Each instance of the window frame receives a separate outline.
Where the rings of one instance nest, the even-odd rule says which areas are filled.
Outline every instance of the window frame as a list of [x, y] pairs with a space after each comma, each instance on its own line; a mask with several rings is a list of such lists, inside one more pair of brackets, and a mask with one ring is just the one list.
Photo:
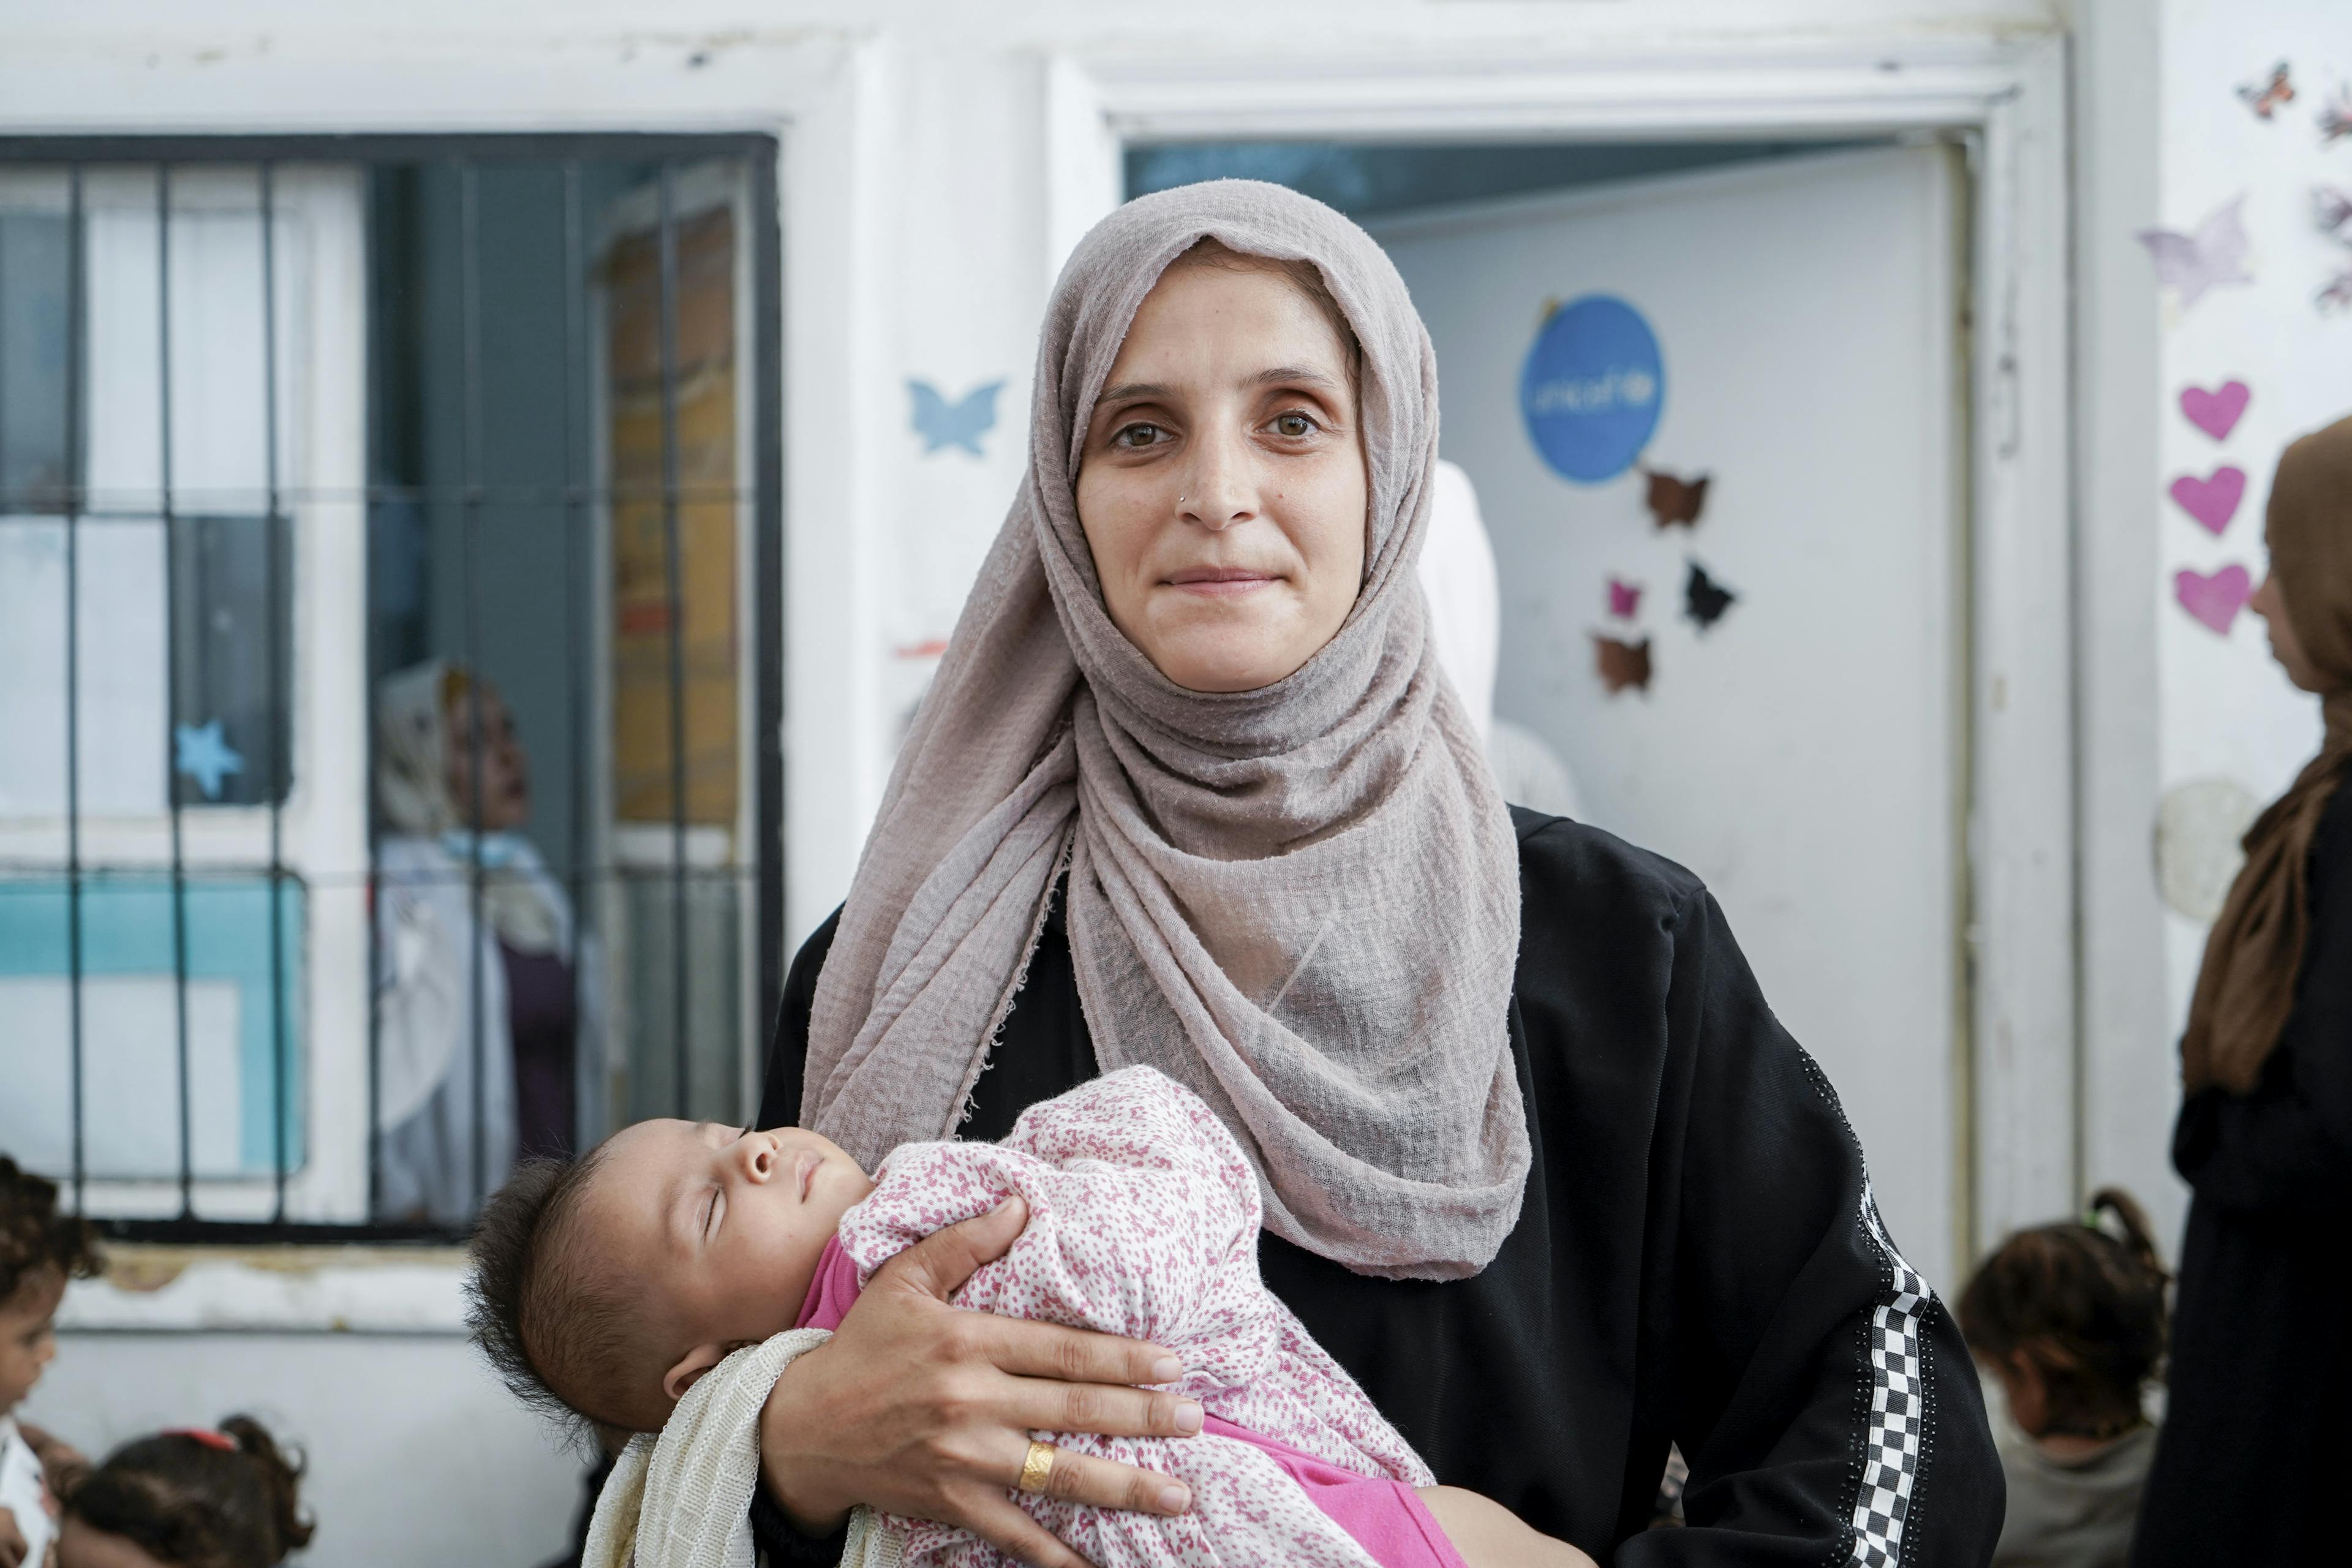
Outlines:
[[[737, 159], [746, 170], [738, 267], [747, 396], [739, 463], [745, 481], [745, 808], [754, 879], [746, 913], [746, 1037], [760, 1036], [781, 992], [785, 953], [783, 729], [785, 709], [782, 269], [779, 137], [772, 132], [596, 132], [538, 134], [494, 131], [462, 132], [0, 135], [0, 188], [21, 168], [223, 164], [268, 171], [279, 214], [293, 209], [312, 232], [305, 286], [318, 314], [301, 335], [305, 473], [273, 475], [272, 490], [324, 492], [276, 509], [291, 519], [292, 624], [288, 655], [286, 797], [278, 805], [185, 805], [144, 818], [80, 818], [80, 851], [72, 867], [39, 838], [59, 837], [59, 823], [0, 823], [0, 863], [57, 858], [61, 873], [130, 859], [200, 875], [226, 867], [266, 872], [282, 829], [282, 875], [307, 886], [301, 1065], [305, 1150], [260, 1175], [133, 1182], [72, 1173], [77, 1208], [100, 1199], [99, 1225], [117, 1239], [236, 1246], [281, 1242], [446, 1244], [458, 1238], [452, 1227], [371, 1221], [373, 943], [368, 893], [373, 764], [367, 638], [348, 632], [366, 613], [370, 410], [365, 171], [369, 164], [629, 160], [687, 167], [709, 159]], [[346, 210], [325, 214], [322, 181]], [[594, 500], [593, 482], [578, 485], [579, 500]], [[84, 510], [79, 483], [68, 509]]]

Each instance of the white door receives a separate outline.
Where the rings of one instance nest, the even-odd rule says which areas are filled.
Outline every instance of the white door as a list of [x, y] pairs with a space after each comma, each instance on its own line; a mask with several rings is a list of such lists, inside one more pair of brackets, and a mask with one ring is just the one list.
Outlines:
[[[1496, 714], [1533, 729], [1569, 762], [1592, 822], [1692, 868], [1716, 892], [1776, 1013], [1825, 1068], [1863, 1142], [1886, 1221], [1907, 1255], [1947, 1291], [1957, 1288], [1958, 1076], [1965, 1018], [1958, 942], [1964, 798], [1958, 225], [1955, 153], [1932, 147], [1821, 156], [1458, 209], [1377, 226], [1435, 339], [1443, 394], [1443, 451], [1473, 477], [1493, 536], [1504, 605]], [[1696, 523], [1662, 527], [1653, 517], [1644, 469], [1709, 481]], [[1648, 686], [1607, 689], [1597, 637], [1648, 652]], [[1704, 627], [1692, 614], [1693, 565], [1706, 575], [1696, 597], [1720, 614]]]

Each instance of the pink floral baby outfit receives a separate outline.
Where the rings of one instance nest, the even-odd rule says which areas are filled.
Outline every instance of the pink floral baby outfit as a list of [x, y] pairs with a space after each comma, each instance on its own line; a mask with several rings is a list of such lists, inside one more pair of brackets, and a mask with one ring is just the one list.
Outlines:
[[[1041, 1432], [1057, 1447], [1172, 1475], [1192, 1488], [1192, 1508], [1172, 1520], [1018, 1494], [1021, 1506], [1097, 1568], [1288, 1563], [1309, 1568], [1461, 1568], [1461, 1561], [1412, 1489], [1434, 1484], [1431, 1472], [1350, 1378], [1261, 1281], [1256, 1262], [1261, 1211], [1257, 1181], [1233, 1138], [1202, 1100], [1152, 1068], [1134, 1066], [1028, 1109], [1003, 1143], [936, 1142], [902, 1145], [885, 1158], [875, 1193], [845, 1215], [803, 1305], [800, 1326], [833, 1328], [877, 1267], [922, 1237], [1021, 1195], [1030, 1209], [1025, 1230], [1004, 1258], [980, 1268], [953, 1300], [965, 1309], [1129, 1335], [1171, 1349], [1188, 1369], [1174, 1389], [1204, 1405], [1204, 1431], [1191, 1438], [1120, 1438]], [[908, 1521], [904, 1563], [977, 1568], [1013, 1562], [981, 1539], [941, 1524]]]

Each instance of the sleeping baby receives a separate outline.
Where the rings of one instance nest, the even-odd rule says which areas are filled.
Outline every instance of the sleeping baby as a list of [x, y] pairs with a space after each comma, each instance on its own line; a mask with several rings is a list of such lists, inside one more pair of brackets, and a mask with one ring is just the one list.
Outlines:
[[[903, 1144], [870, 1177], [838, 1146], [807, 1130], [753, 1131], [669, 1120], [635, 1124], [573, 1163], [528, 1166], [488, 1206], [475, 1245], [474, 1330], [518, 1393], [636, 1436], [600, 1501], [587, 1562], [637, 1564], [749, 1562], [743, 1510], [756, 1479], [758, 1413], [783, 1364], [837, 1324], [877, 1266], [926, 1236], [1021, 1196], [1030, 1217], [1005, 1257], [979, 1268], [953, 1299], [960, 1308], [1127, 1334], [1172, 1350], [1187, 1370], [1172, 1389], [1202, 1405], [1204, 1427], [1193, 1437], [1130, 1439], [1038, 1433], [1017, 1502], [1097, 1568], [1280, 1563], [1341, 1568], [1590, 1568], [1590, 1560], [1475, 1494], [1439, 1486], [1409, 1445], [1258, 1277], [1258, 1182], [1233, 1137], [1198, 1098], [1151, 1068], [1116, 1071], [1027, 1110], [1005, 1142]], [[1058, 1447], [1171, 1474], [1191, 1487], [1191, 1509], [1171, 1519], [1066, 1502], [1027, 1484]], [[848, 1562], [992, 1565], [1010, 1561], [980, 1537], [940, 1523], [859, 1512]]]

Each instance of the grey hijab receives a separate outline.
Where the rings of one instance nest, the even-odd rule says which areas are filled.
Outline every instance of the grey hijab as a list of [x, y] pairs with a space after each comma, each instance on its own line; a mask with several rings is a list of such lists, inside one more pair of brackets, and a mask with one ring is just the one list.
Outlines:
[[[1438, 425], [1434, 354], [1401, 278], [1370, 237], [1321, 203], [1265, 183], [1221, 180], [1129, 202], [1090, 231], [1063, 270], [1051, 301], [1035, 373], [1029, 474], [982, 571], [893, 773], [816, 989], [806, 1068], [803, 1118], [870, 1167], [896, 1142], [951, 1135], [1023, 979], [1058, 876], [1069, 874], [1067, 921], [1082, 1005], [1103, 1070], [1148, 1062], [1203, 1096], [1255, 1161], [1274, 1232], [1361, 1273], [1454, 1279], [1483, 1268], [1516, 1223], [1531, 1155], [1507, 1026], [1520, 917], [1515, 836], [1467, 712], [1438, 670], [1414, 569], [1430, 510]], [[1196, 693], [1169, 681], [1109, 621], [1075, 505], [1075, 480], [1092, 408], [1136, 310], [1169, 263], [1205, 236], [1236, 251], [1316, 264], [1361, 343], [1370, 515], [1365, 580], [1343, 628], [1301, 668], [1271, 687], [1234, 694]]]

